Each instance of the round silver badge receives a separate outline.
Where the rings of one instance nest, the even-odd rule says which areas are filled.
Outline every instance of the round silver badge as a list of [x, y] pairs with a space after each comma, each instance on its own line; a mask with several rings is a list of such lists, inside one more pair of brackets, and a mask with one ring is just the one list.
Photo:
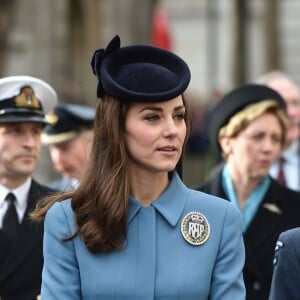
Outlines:
[[205, 216], [199, 212], [193, 211], [189, 213], [183, 218], [181, 225], [181, 232], [185, 240], [189, 243], [193, 245], [200, 245], [206, 242], [209, 237], [210, 231], [210, 226]]

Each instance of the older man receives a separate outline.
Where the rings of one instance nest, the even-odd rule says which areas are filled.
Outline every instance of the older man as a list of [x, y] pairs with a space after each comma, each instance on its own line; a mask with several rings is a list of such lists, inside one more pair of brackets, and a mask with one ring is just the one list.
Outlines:
[[93, 126], [95, 115], [95, 109], [85, 105], [70, 104], [64, 103], [59, 103], [54, 109], [52, 113], [47, 115], [49, 123], [45, 128], [42, 135], [42, 139], [43, 143], [49, 146], [50, 155], [55, 169], [61, 176], [61, 178], [49, 184], [50, 187], [63, 191], [68, 191], [73, 190], [77, 187], [81, 172], [84, 168], [87, 162], [90, 152], [93, 135]]
[[278, 160], [274, 164], [270, 170], [270, 173], [273, 178], [277, 178], [281, 183], [292, 189], [300, 191], [300, 139], [299, 141], [300, 133], [300, 92], [299, 88], [293, 80], [286, 74], [280, 71], [271, 71], [258, 79], [259, 82], [268, 85], [279, 93], [287, 104], [287, 111], [290, 123], [288, 133], [287, 131], [286, 143], [282, 153]]

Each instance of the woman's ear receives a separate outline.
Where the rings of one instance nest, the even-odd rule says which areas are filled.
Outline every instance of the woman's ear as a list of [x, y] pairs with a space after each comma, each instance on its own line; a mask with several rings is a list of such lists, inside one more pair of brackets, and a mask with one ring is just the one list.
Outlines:
[[231, 142], [231, 138], [229, 137], [221, 137], [220, 139], [219, 137], [219, 142], [222, 152], [225, 157], [229, 157], [228, 156], [231, 152], [232, 151]]

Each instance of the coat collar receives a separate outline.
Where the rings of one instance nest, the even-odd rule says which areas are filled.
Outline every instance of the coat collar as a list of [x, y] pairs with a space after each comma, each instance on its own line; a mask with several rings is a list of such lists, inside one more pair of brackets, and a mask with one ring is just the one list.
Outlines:
[[[179, 220], [185, 205], [187, 192], [187, 188], [181, 180], [176, 172], [174, 172], [171, 180], [169, 185], [165, 191], [151, 204], [170, 225], [171, 226], [175, 226]], [[129, 199], [129, 203], [128, 222], [130, 223], [134, 217], [138, 214], [139, 210], [142, 209], [142, 205], [130, 195]]]
[[[260, 245], [269, 237], [280, 222], [282, 218], [281, 214], [285, 211], [288, 201], [286, 201], [286, 197], [282, 197], [283, 193], [282, 189], [285, 189], [276, 182], [270, 177], [270, 185], [263, 198], [261, 204], [258, 209], [255, 215], [248, 228], [244, 233], [245, 243], [250, 244], [253, 251], [261, 246]], [[222, 168], [218, 168], [214, 175], [211, 179], [205, 192], [227, 199], [222, 185], [221, 175], [222, 173]]]

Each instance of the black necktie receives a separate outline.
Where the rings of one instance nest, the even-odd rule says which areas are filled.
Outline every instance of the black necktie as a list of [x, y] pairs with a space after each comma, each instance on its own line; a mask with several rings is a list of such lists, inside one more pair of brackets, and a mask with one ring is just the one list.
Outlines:
[[14, 194], [12, 193], [8, 193], [5, 199], [8, 203], [8, 208], [4, 216], [3, 221], [3, 225], [2, 227], [3, 231], [10, 240], [14, 240], [16, 236], [17, 232], [17, 229], [19, 224], [18, 217], [15, 205], [16, 198]]

